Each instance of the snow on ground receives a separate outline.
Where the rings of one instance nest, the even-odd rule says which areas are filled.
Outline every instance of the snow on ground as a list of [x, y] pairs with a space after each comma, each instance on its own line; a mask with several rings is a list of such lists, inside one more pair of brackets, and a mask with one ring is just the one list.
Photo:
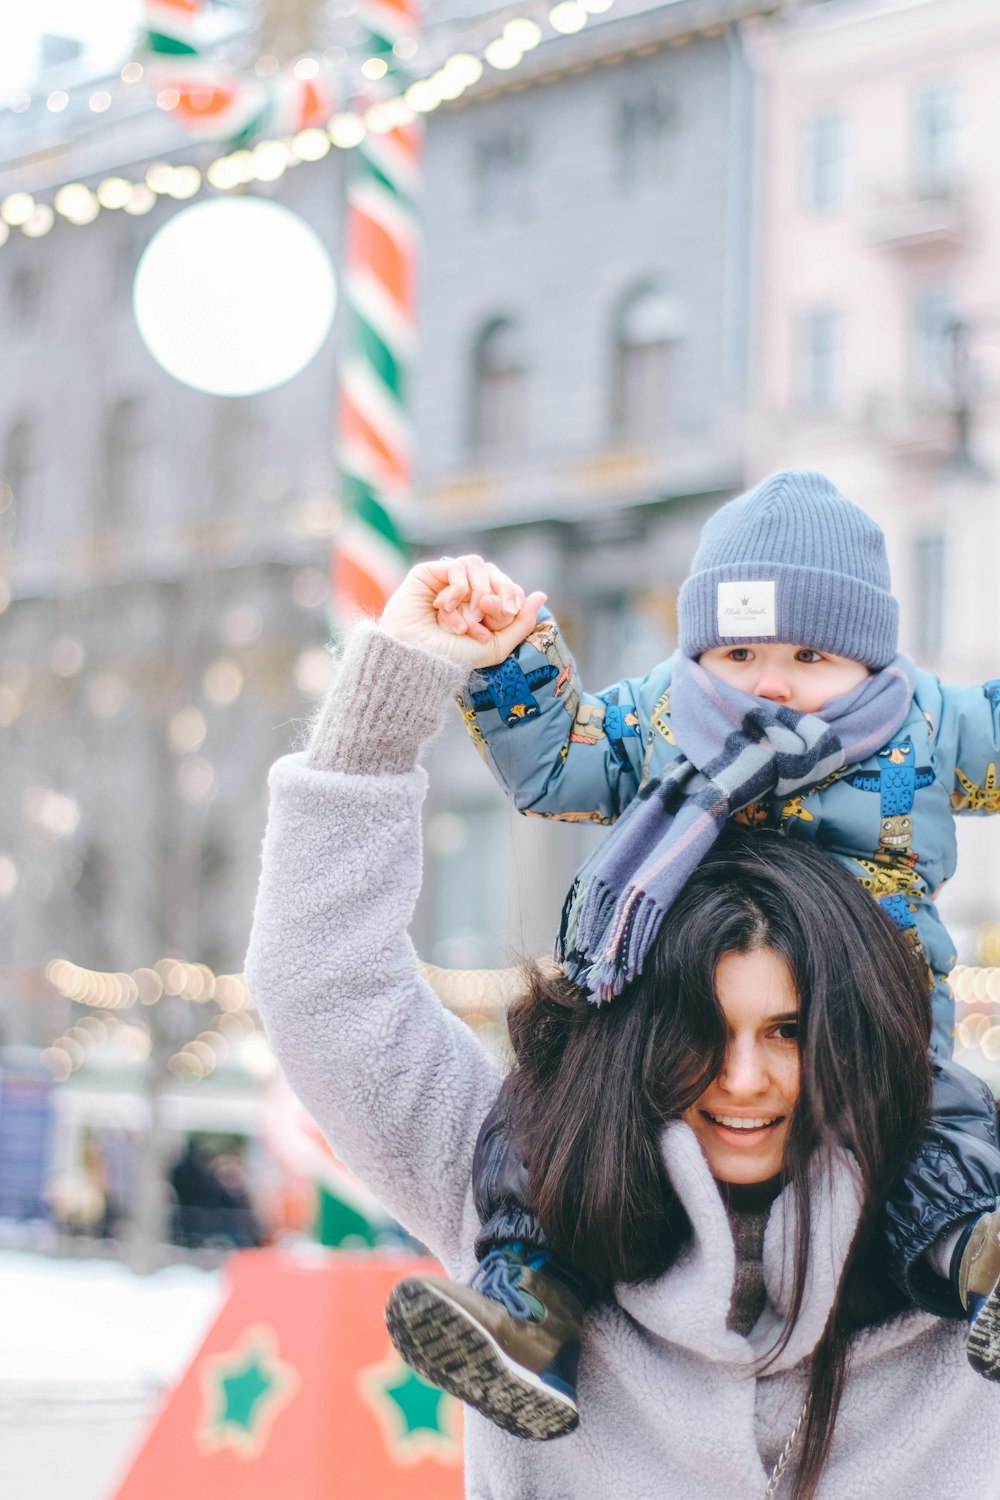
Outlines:
[[42, 1255], [0, 1250], [0, 1495], [19, 1500], [112, 1500], [134, 1453], [141, 1444], [169, 1387], [181, 1376], [203, 1339], [224, 1297], [224, 1273], [176, 1265], [142, 1278], [113, 1261], [50, 1259]]
[[22, 1252], [0, 1251], [0, 1392], [9, 1393], [9, 1387], [57, 1387], [63, 1392], [114, 1388], [119, 1392], [157, 1389], [175, 1380], [183, 1371], [202, 1340], [223, 1296], [222, 1272], [177, 1265], [140, 1277], [115, 1260], [57, 1259]]

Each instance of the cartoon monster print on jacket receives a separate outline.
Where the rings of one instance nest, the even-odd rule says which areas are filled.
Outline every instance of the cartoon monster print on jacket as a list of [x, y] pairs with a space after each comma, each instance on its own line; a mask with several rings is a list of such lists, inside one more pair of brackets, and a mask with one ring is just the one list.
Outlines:
[[905, 864], [912, 868], [918, 861], [913, 848], [913, 806], [916, 791], [933, 784], [934, 772], [929, 766], [916, 769], [914, 748], [908, 735], [897, 738], [878, 752], [881, 764], [877, 773], [863, 772], [848, 774], [845, 779], [856, 789], [872, 792], [878, 791], [880, 796], [880, 827], [878, 847], [872, 857], [879, 864]]

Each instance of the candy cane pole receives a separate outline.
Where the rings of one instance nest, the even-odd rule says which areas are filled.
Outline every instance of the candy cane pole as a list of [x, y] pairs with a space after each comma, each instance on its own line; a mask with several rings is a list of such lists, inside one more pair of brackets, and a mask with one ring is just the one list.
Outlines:
[[[348, 176], [344, 293], [348, 318], [339, 373], [339, 458], [343, 520], [335, 538], [332, 561], [333, 613], [339, 624], [361, 613], [377, 615], [409, 566], [404, 522], [412, 501], [413, 429], [409, 401], [409, 383], [416, 342], [417, 202], [421, 181], [421, 127], [416, 121], [384, 133], [369, 132], [353, 153]], [[395, 64], [394, 43], [417, 32], [417, 0], [366, 0], [361, 13], [369, 34], [369, 57], [384, 59], [392, 73]]]

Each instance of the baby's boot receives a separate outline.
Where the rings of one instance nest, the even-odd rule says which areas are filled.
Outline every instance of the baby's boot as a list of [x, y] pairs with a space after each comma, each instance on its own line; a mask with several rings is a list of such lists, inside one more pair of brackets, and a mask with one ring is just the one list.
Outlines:
[[963, 1245], [957, 1247], [957, 1291], [969, 1321], [967, 1348], [970, 1364], [986, 1378], [1000, 1382], [1000, 1207], [992, 1213], [983, 1214], [975, 1221]]
[[432, 1383], [468, 1403], [506, 1430], [524, 1438], [543, 1440], [567, 1434], [578, 1425], [576, 1382], [585, 1299], [579, 1282], [553, 1260], [549, 1252], [513, 1242], [494, 1246], [484, 1255], [468, 1286], [429, 1274], [406, 1277], [393, 1290], [386, 1308], [386, 1322], [394, 1345], [406, 1361]]

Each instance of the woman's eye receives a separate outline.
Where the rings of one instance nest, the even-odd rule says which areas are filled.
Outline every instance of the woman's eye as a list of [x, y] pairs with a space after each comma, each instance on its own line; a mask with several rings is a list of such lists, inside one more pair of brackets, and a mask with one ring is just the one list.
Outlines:
[[775, 1035], [781, 1040], [787, 1042], [797, 1042], [798, 1038], [798, 1021], [789, 1021], [778, 1025], [775, 1029]]

